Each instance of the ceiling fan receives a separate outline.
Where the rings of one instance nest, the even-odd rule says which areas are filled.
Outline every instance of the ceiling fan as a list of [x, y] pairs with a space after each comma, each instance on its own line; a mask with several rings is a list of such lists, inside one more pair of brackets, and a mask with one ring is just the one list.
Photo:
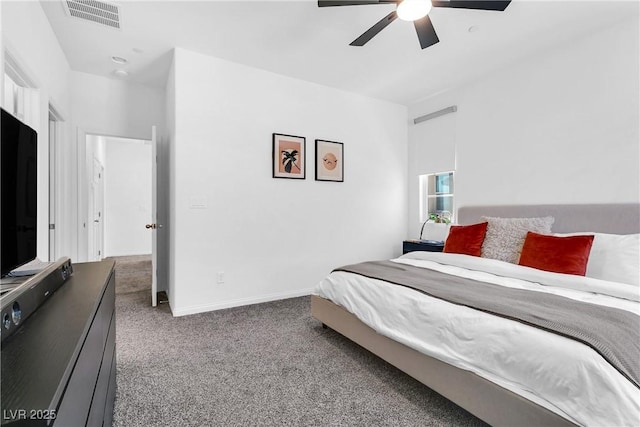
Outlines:
[[350, 46], [363, 46], [388, 25], [397, 18], [408, 21], [413, 21], [422, 50], [439, 42], [439, 39], [428, 15], [432, 7], [442, 7], [497, 11], [504, 11], [511, 1], [456, 0], [318, 0], [318, 7], [325, 7], [382, 4], [397, 4], [396, 9], [383, 18], [351, 43]]

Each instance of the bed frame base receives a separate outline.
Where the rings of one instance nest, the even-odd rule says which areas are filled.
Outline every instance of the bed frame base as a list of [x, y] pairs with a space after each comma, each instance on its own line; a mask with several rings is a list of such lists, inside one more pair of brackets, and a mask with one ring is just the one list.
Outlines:
[[575, 426], [575, 424], [540, 406], [471, 372], [453, 366], [423, 354], [393, 340], [379, 334], [343, 308], [323, 298], [311, 295], [311, 314], [323, 324], [338, 332], [409, 375], [489, 424], [496, 426]]

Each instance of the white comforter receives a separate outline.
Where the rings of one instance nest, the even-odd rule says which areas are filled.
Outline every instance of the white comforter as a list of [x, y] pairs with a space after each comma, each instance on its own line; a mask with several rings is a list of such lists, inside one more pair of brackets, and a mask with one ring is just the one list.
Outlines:
[[[580, 425], [607, 426], [640, 426], [640, 391], [596, 352], [584, 344], [527, 325], [433, 298], [411, 289], [345, 272], [333, 272], [318, 285], [315, 294], [332, 301], [345, 308], [379, 333], [421, 352], [463, 369], [471, 371], [548, 409]], [[640, 296], [637, 286], [547, 272], [498, 261], [463, 255], [421, 252], [412, 252], [392, 261], [506, 286], [558, 294], [577, 300], [623, 309], [639, 315], [638, 326], [640, 327]]]

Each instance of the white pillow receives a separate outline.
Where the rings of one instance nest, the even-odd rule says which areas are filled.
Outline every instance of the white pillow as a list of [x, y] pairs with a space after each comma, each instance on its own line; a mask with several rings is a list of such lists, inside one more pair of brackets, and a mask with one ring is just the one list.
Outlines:
[[640, 287], [640, 234], [621, 235], [587, 232], [580, 233], [554, 234], [558, 236], [594, 235], [594, 239], [587, 264], [586, 277], [616, 282], [632, 284]]
[[482, 216], [480, 220], [488, 222], [487, 230], [481, 251], [481, 257], [495, 259], [517, 264], [519, 260], [523, 245], [528, 231], [535, 232], [541, 234], [550, 234], [553, 223], [555, 219], [552, 217], [524, 218], [510, 218], [490, 217]]

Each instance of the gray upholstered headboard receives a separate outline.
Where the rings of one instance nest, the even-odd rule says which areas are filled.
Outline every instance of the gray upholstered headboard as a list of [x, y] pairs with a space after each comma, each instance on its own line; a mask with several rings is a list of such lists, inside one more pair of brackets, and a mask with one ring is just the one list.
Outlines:
[[470, 224], [480, 222], [481, 216], [502, 217], [533, 217], [552, 216], [556, 219], [551, 231], [556, 232], [580, 232], [587, 231], [617, 234], [629, 234], [640, 233], [640, 203], [625, 203], [623, 204], [586, 204], [564, 205], [509, 205], [487, 206], [466, 206], [458, 208], [457, 222], [461, 224]]

